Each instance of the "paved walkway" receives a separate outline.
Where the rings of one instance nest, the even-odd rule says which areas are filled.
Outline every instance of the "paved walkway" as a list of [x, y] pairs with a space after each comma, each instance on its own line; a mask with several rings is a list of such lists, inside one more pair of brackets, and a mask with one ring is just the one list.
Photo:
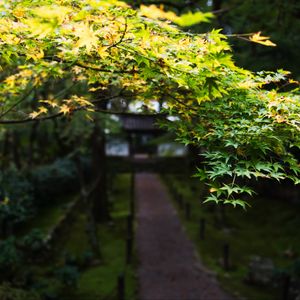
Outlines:
[[220, 288], [216, 280], [212, 275], [205, 271], [199, 260], [195, 254], [195, 250], [193, 245], [184, 232], [174, 208], [170, 202], [169, 196], [164, 185], [160, 181], [157, 175], [146, 173], [138, 173], [135, 178], [136, 180], [135, 189], [137, 205], [137, 219], [138, 225], [137, 229], [136, 240], [139, 262], [138, 274], [139, 280], [139, 300], [231, 300]]

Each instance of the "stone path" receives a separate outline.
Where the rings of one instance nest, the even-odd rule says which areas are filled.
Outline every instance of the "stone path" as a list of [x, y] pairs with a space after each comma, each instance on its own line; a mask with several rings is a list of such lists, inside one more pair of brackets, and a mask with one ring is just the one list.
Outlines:
[[157, 175], [146, 173], [140, 173], [136, 175], [135, 191], [137, 206], [137, 226], [136, 241], [139, 263], [138, 271], [139, 283], [139, 296], [138, 300], [233, 300], [229, 296], [224, 293], [219, 286], [215, 278], [205, 270], [198, 259], [193, 245], [184, 232], [176, 212], [171, 203], [166, 188], [160, 181]]

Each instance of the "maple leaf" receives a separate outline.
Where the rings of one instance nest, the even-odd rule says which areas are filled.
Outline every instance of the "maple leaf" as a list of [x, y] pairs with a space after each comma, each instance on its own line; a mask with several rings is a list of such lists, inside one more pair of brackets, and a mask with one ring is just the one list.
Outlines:
[[176, 20], [178, 18], [176, 14], [172, 12], [165, 12], [162, 5], [160, 8], [155, 5], [145, 6], [146, 5], [141, 5], [140, 8], [140, 14], [143, 16], [145, 16], [152, 19], [164, 19], [172, 21]]
[[47, 113], [48, 111], [49, 110], [45, 107], [41, 106], [38, 111], [35, 111], [29, 114], [29, 117], [33, 119], [37, 118], [38, 116], [44, 113]]
[[204, 13], [199, 11], [194, 13], [190, 12], [187, 13], [182, 15], [173, 21], [177, 24], [183, 27], [187, 27], [192, 26], [199, 23], [204, 22], [210, 22], [210, 19], [214, 17], [215, 16], [211, 13]]
[[105, 58], [109, 56], [109, 54], [106, 50], [108, 49], [105, 47], [99, 47], [97, 50], [99, 55], [101, 58]]
[[283, 116], [279, 115], [277, 115], [276, 114], [275, 119], [278, 123], [282, 123], [286, 121]]
[[249, 40], [252, 42], [261, 44], [267, 46], [274, 46], [272, 47], [276, 46], [276, 44], [270, 41], [268, 36], [261, 36], [261, 32], [258, 32], [249, 37]]
[[50, 22], [45, 22], [43, 23], [39, 20], [32, 18], [22, 21], [28, 26], [29, 31], [30, 29], [31, 35], [29, 36], [32, 36], [42, 39], [49, 35], [53, 33], [55, 29], [55, 24]]
[[58, 105], [56, 101], [54, 100], [40, 100], [39, 102], [48, 104], [49, 106], [53, 108], [58, 107]]
[[39, 49], [41, 50], [35, 51], [31, 53], [30, 52], [26, 54], [26, 58], [28, 59], [32, 59], [31, 58], [35, 61], [36, 61], [44, 57], [44, 53], [43, 49]]
[[16, 75], [10, 75], [12, 76], [8, 76], [4, 81], [10, 88], [14, 87], [16, 82]]
[[64, 6], [52, 5], [54, 6], [41, 6], [36, 8], [32, 10], [33, 14], [43, 19], [46, 19], [51, 20], [55, 19], [59, 21], [59, 23], [62, 23], [67, 14], [71, 11], [71, 9]]
[[97, 47], [99, 39], [97, 35], [99, 33], [96, 31], [94, 31], [92, 26], [91, 25], [90, 27], [88, 23], [80, 23], [74, 27], [74, 35], [78, 37], [79, 37], [75, 47], [77, 48], [86, 47], [86, 50], [89, 54], [92, 49]]
[[70, 107], [65, 104], [64, 104], [60, 107], [60, 111], [59, 112], [64, 114], [65, 115], [69, 114], [71, 111], [71, 107]]
[[37, 111], [35, 111], [29, 114], [29, 116], [30, 118], [35, 119], [37, 116], [38, 118], [39, 112]]
[[12, 45], [16, 45], [20, 43], [21, 39], [16, 36], [17, 35], [11, 34], [6, 34], [4, 35], [0, 35], [0, 38], [8, 44]]
[[22, 9], [18, 9], [18, 8], [14, 10], [13, 9], [13, 13], [12, 11], [13, 15], [17, 18], [21, 18], [24, 17], [25, 13], [25, 10], [21, 8]]
[[77, 103], [81, 106], [85, 107], [88, 106], [93, 106], [93, 104], [91, 102], [87, 100], [82, 97], [78, 97], [74, 96], [73, 98], [72, 96], [72, 100]]

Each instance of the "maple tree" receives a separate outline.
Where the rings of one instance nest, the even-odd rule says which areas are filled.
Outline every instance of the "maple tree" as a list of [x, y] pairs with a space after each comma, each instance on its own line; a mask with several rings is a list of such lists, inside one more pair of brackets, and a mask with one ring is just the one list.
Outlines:
[[[11, 1], [5, 0], [0, 3], [2, 15], [0, 22], [1, 71], [0, 94], [0, 124], [21, 124], [51, 119], [61, 116], [70, 116], [84, 110], [88, 119], [93, 119], [97, 112], [111, 113], [100, 104], [112, 99], [122, 100], [133, 99], [147, 104], [154, 99], [163, 103], [163, 112], [175, 117], [172, 121], [165, 121], [164, 126], [176, 133], [178, 140], [187, 145], [192, 144], [202, 148], [204, 163], [195, 174], [208, 183], [211, 192], [206, 201], [246, 206], [243, 195], [253, 194], [253, 190], [244, 183], [253, 178], [274, 178], [278, 180], [288, 178], [298, 184], [300, 169], [294, 149], [299, 148], [299, 115], [300, 111], [298, 87], [299, 83], [291, 79], [286, 71], [254, 73], [236, 66], [233, 61], [227, 37], [218, 30], [197, 34], [182, 31], [180, 27], [190, 26], [199, 22], [208, 22], [212, 17], [211, 13], [185, 13], [180, 16], [155, 6], [141, 6], [139, 10], [134, 10], [124, 2], [112, 0], [108, 1], [87, 0], [81, 1], [61, 0], [29, 1]], [[276, 45], [260, 33], [240, 36], [250, 41], [270, 46]], [[282, 86], [291, 86], [290, 92], [282, 92]]]

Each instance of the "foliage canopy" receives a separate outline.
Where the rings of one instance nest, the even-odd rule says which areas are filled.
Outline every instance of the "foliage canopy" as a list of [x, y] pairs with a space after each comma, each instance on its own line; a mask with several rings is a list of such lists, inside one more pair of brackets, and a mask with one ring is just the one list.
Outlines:
[[[289, 79], [286, 71], [254, 73], [238, 67], [234, 64], [227, 37], [217, 29], [200, 35], [182, 31], [180, 27], [190, 26], [200, 21], [207, 21], [213, 16], [209, 13], [186, 13], [178, 17], [172, 12], [166, 12], [155, 6], [143, 6], [137, 11], [121, 1], [73, 0], [15, 1], [3, 0], [1, 4], [0, 35], [1, 59], [0, 106], [0, 124], [22, 123], [43, 120], [63, 115], [69, 116], [80, 110], [85, 110], [91, 119], [95, 111], [101, 111], [98, 103], [114, 98], [132, 98], [145, 102], [155, 99], [163, 103], [164, 111], [176, 118], [165, 122], [165, 126], [176, 133], [179, 141], [201, 147], [205, 164], [195, 175], [208, 182], [211, 192], [206, 201], [222, 202], [245, 207], [243, 195], [252, 194], [253, 190], [245, 185], [251, 178], [272, 178], [279, 180], [286, 178], [298, 183], [300, 170], [295, 151], [300, 145], [299, 133], [300, 125], [299, 120], [300, 112], [298, 82]], [[253, 42], [274, 46], [268, 38], [258, 34], [247, 37]], [[286, 86], [291, 86], [290, 92], [286, 92]]]

